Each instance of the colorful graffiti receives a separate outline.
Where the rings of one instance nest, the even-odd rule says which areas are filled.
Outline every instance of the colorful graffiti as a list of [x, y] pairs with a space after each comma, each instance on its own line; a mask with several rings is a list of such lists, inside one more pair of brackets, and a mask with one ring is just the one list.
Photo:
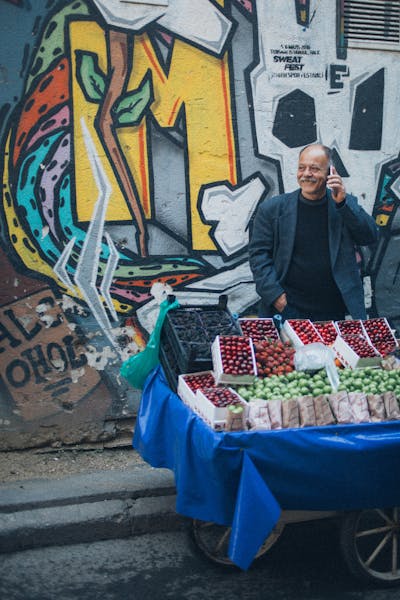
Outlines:
[[[60, 290], [86, 302], [105, 332], [112, 330], [108, 314], [116, 320], [118, 314], [128, 314], [149, 301], [152, 284], [161, 282], [178, 291], [217, 272], [201, 253], [219, 254], [217, 243], [220, 238], [225, 255], [236, 254], [246, 246], [246, 236], [240, 235], [241, 245], [236, 238], [232, 252], [227, 222], [219, 225], [219, 236], [210, 235], [219, 212], [209, 206], [224, 198], [233, 206], [242, 204], [236, 214], [244, 219], [237, 223], [245, 231], [252, 211], [265, 190], [261, 179], [239, 186], [228, 54], [225, 50], [232, 24], [228, 17], [207, 0], [188, 7], [187, 14], [183, 14], [179, 3], [170, 2], [167, 10], [115, 3], [71, 2], [48, 17], [27, 77], [23, 97], [4, 145], [5, 155], [11, 157], [4, 164], [4, 214], [9, 242], [24, 265], [32, 272], [52, 280]], [[154, 248], [149, 225], [157, 222], [153, 191], [154, 179], [148, 132], [150, 120], [169, 135], [184, 125], [183, 148], [186, 158], [187, 197], [182, 201], [188, 223], [186, 239], [178, 241], [188, 250], [184, 256], [158, 254], [149, 258], [149, 244]], [[162, 59], [146, 28], [166, 28], [176, 36], [165, 63]], [[119, 248], [105, 228], [109, 224], [128, 224], [132, 250]], [[200, 191], [205, 205], [199, 208]], [[191, 86], [186, 84], [194, 71]]]
[[[395, 231], [393, 218], [400, 195], [392, 179], [398, 152], [399, 127], [390, 116], [396, 114], [396, 89], [400, 76], [395, 53], [361, 54], [344, 47], [339, 2], [291, 0], [284, 4], [265, 0], [161, 0], [147, 4], [139, 0], [82, 0], [38, 2], [37, 6], [0, 0], [0, 10], [9, 19], [32, 20], [34, 43], [28, 46], [25, 38], [20, 38], [20, 89], [0, 104], [3, 130], [0, 161], [3, 186], [0, 221], [2, 246], [12, 269], [36, 283], [31, 296], [42, 291], [61, 312], [69, 299], [86, 314], [78, 323], [84, 334], [97, 339], [96, 348], [110, 358], [99, 363], [118, 365], [128, 349], [136, 352], [153, 326], [159, 302], [171, 291], [183, 303], [216, 303], [220, 294], [227, 294], [232, 312], [253, 311], [258, 300], [247, 261], [248, 234], [256, 207], [263, 198], [296, 187], [295, 171], [299, 148], [317, 140], [332, 147], [335, 166], [380, 225], [392, 224], [385, 245], [371, 257], [363, 257], [363, 264], [373, 264], [369, 289], [371, 309], [381, 313], [383, 305], [373, 288], [385, 280], [381, 266]], [[19, 403], [13, 383], [27, 382], [47, 375], [57, 352], [71, 387], [68, 333], [61, 324], [48, 330], [50, 334], [60, 333], [49, 356], [44, 349], [38, 374], [24, 357], [13, 355], [14, 367], [0, 373], [13, 401]], [[14, 329], [23, 317], [17, 296], [3, 301], [2, 321], [4, 340], [17, 339], [17, 330], [11, 329], [7, 310], [17, 314]], [[400, 319], [400, 310], [385, 302], [385, 315]], [[119, 398], [120, 381], [107, 382], [111, 395]], [[80, 348], [87, 360], [80, 368], [93, 368], [87, 350]], [[7, 65], [0, 64], [0, 73], [7, 81]], [[392, 257], [390, 274], [398, 271]], [[51, 339], [43, 339], [41, 348], [47, 348]]]

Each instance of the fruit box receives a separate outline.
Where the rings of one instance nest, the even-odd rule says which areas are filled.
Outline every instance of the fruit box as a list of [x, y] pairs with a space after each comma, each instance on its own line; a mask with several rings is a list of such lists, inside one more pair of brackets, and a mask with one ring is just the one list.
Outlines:
[[[213, 369], [215, 380], [217, 384], [252, 384], [257, 374], [257, 370], [253, 343], [250, 338], [243, 336], [217, 336], [211, 346]], [[236, 366], [227, 364], [229, 360], [235, 361], [235, 344], [239, 353], [239, 348], [244, 357], [240, 359], [242, 370], [247, 371], [244, 373], [235, 373]], [[226, 349], [229, 347], [230, 356], [226, 356]]]
[[351, 335], [363, 335], [364, 337], [368, 337], [365, 328], [364, 328], [362, 320], [358, 319], [352, 320], [354, 319], [346, 319], [344, 320], [340, 320], [335, 322], [336, 327], [340, 335], [343, 336], [350, 334]]
[[338, 335], [338, 331], [334, 321], [314, 321], [313, 324], [316, 329], [320, 335], [324, 344], [328, 345], [332, 345]]
[[204, 383], [203, 387], [211, 387], [215, 382], [214, 376], [212, 371], [206, 371], [190, 374], [185, 374], [179, 375], [178, 380], [177, 394], [179, 395], [183, 402], [193, 410], [195, 410], [195, 404], [196, 388], [191, 384], [191, 380], [195, 378], [200, 381], [204, 378]]
[[[310, 319], [286, 319], [281, 330], [281, 337], [283, 341], [288, 341], [295, 347], [300, 347], [313, 342], [323, 342], [322, 338]], [[300, 338], [304, 335], [304, 339]]]
[[[376, 356], [372, 357], [360, 357], [339, 334], [332, 346], [332, 349], [336, 356], [343, 366], [352, 369], [361, 368], [369, 366], [379, 366], [382, 358], [375, 348]], [[369, 345], [373, 348], [372, 344]]]
[[372, 344], [379, 350], [382, 345], [392, 346], [393, 350], [398, 346], [398, 342], [395, 337], [386, 318], [382, 317], [373, 318], [364, 320], [363, 323], [364, 328]]
[[272, 318], [247, 318], [243, 317], [238, 320], [243, 335], [252, 338], [253, 341], [260, 341], [266, 339], [279, 340], [279, 333]]
[[[217, 406], [207, 398], [207, 389], [197, 389], [195, 397], [195, 406], [193, 410], [208, 424], [214, 429], [219, 430], [226, 430], [226, 422], [228, 418], [228, 413], [229, 409], [228, 406], [223, 406], [219, 407]], [[247, 402], [236, 392], [230, 388], [226, 388], [237, 399], [237, 403], [243, 406], [244, 412], [243, 418], [245, 419], [248, 408]], [[222, 391], [224, 388], [215, 388]]]

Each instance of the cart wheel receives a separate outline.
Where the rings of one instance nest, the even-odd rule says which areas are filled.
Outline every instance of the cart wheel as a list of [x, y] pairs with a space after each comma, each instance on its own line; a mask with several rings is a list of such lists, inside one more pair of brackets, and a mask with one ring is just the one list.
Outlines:
[[400, 523], [400, 507], [396, 507], [388, 509], [371, 509], [349, 514], [344, 518], [341, 533], [341, 547], [344, 558], [351, 573], [360, 579], [370, 582], [378, 583], [383, 586], [390, 586], [400, 583], [400, 549], [399, 545]]
[[[212, 522], [207, 522], [194, 519], [192, 522], [192, 532], [194, 540], [197, 546], [207, 558], [218, 564], [229, 566], [236, 566], [228, 557], [228, 550], [231, 527], [219, 525]], [[255, 557], [258, 558], [269, 550], [279, 538], [284, 528], [284, 523], [278, 522], [268, 537], [260, 547]]]

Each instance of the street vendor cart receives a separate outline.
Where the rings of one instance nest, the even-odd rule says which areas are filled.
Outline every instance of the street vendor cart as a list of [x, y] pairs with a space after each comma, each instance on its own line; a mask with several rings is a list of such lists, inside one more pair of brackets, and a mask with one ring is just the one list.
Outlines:
[[216, 432], [184, 404], [168, 385], [162, 367], [158, 365], [147, 378], [143, 392], [132, 444], [151, 466], [171, 469], [175, 475], [177, 498], [176, 511], [194, 520], [194, 533], [200, 548], [216, 562], [232, 563], [246, 570], [255, 558], [266, 551], [278, 538], [285, 524], [340, 514], [343, 518], [341, 541], [344, 557], [353, 574], [381, 584], [393, 585], [400, 581], [399, 537], [400, 527], [400, 422], [366, 423], [268, 431]]
[[[269, 345], [273, 333], [277, 337], [273, 352], [281, 342], [271, 322], [238, 323], [226, 308], [226, 297], [221, 297], [218, 306], [173, 308], [165, 305], [164, 324], [157, 323], [155, 329], [161, 337], [160, 364], [152, 369], [145, 379], [132, 444], [150, 465], [174, 471], [177, 495], [176, 512], [192, 519], [194, 539], [202, 552], [216, 563], [234, 565], [246, 570], [255, 558], [265, 553], [277, 540], [286, 524], [335, 516], [341, 519], [341, 546], [345, 560], [351, 572], [362, 579], [385, 585], [394, 585], [400, 582], [400, 409], [398, 403], [400, 386], [399, 369], [395, 387], [389, 374], [386, 380], [387, 400], [392, 402], [393, 414], [389, 410], [381, 417], [353, 422], [336, 418], [313, 427], [311, 422], [274, 428], [272, 417], [270, 428], [263, 430], [257, 427], [233, 431], [221, 417], [225, 410], [218, 409], [207, 400], [205, 386], [195, 391], [188, 386], [191, 376], [181, 374], [194, 373], [194, 381], [201, 377], [215, 381], [210, 397], [220, 391], [231, 378], [245, 382], [272, 381], [269, 369], [265, 380], [250, 374], [240, 375], [239, 364], [262, 365], [262, 354], [255, 354], [252, 341], [262, 329]], [[287, 344], [302, 345], [309, 350], [307, 343], [322, 339], [324, 352], [333, 339], [337, 345], [337, 354], [353, 373], [360, 373], [355, 368], [365, 362], [373, 375], [379, 351], [360, 348], [360, 332], [366, 333], [365, 343], [374, 339], [382, 350], [397, 344], [384, 318], [367, 322], [341, 322], [338, 329], [330, 323], [315, 330], [311, 322], [286, 323]], [[123, 373], [129, 380], [129, 368], [136, 377], [137, 365], [148, 356], [128, 362]], [[289, 370], [278, 358], [275, 362], [278, 374]], [[289, 394], [290, 382], [275, 393]], [[251, 337], [240, 337], [246, 324]], [[273, 401], [269, 398], [267, 410], [272, 412]], [[280, 374], [273, 386], [279, 388]], [[251, 406], [241, 397], [242, 406]], [[370, 390], [380, 384], [372, 381]], [[153, 351], [157, 347], [153, 334]], [[230, 346], [235, 339], [235, 352]], [[291, 377], [300, 375], [297, 369]], [[354, 385], [361, 379], [356, 375]]]

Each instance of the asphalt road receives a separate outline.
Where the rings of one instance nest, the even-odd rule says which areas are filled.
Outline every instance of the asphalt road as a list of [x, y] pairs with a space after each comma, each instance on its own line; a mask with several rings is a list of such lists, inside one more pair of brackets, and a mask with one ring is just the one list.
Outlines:
[[247, 572], [215, 565], [201, 555], [186, 530], [159, 534], [149, 534], [133, 538], [76, 545], [41, 548], [2, 556], [0, 567], [0, 598], [10, 600], [188, 600], [368, 600], [400, 600], [400, 587], [387, 590], [365, 587], [348, 574], [340, 553], [335, 524], [321, 523], [292, 525], [286, 528], [278, 542], [270, 551], [253, 564]]

